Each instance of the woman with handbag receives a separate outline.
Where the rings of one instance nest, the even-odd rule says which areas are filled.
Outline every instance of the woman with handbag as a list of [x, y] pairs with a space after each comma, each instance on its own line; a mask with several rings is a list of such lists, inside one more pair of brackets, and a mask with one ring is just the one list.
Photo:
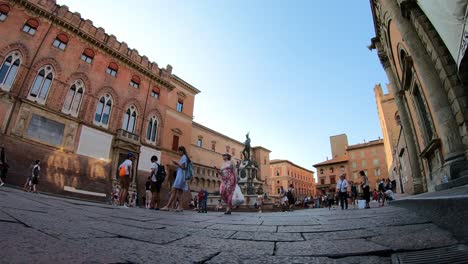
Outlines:
[[225, 153], [221, 156], [223, 157], [223, 162], [221, 166], [220, 171], [222, 181], [220, 187], [220, 194], [222, 198], [227, 205], [225, 214], [231, 214], [232, 206], [232, 199], [234, 191], [236, 187], [235, 166], [234, 162], [231, 160], [231, 156], [229, 153]]
[[191, 162], [187, 154], [185, 147], [181, 146], [178, 149], [178, 153], [183, 156], [179, 161], [173, 160], [173, 164], [177, 166], [176, 178], [173, 184], [170, 197], [166, 206], [160, 209], [162, 211], [167, 211], [175, 206], [177, 201], [179, 201], [177, 207], [175, 211], [178, 212], [182, 212], [183, 210], [182, 203], [183, 205], [183, 192], [189, 190], [187, 182], [185, 176], [185, 171], [187, 167], [189, 162]]

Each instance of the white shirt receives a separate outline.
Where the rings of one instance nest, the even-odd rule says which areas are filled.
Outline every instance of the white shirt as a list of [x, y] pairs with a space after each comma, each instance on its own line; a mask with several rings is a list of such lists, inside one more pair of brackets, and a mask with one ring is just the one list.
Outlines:
[[151, 180], [152, 182], [156, 182], [157, 181], [156, 176], [157, 170], [158, 172], [158, 164], [155, 162], [154, 161], [151, 165], [151, 169], [153, 170], [154, 168], [154, 174], [152, 176]]
[[123, 165], [124, 167], [125, 165], [126, 175], [130, 175], [132, 173], [130, 173], [132, 166], [132, 161], [130, 159], [126, 159], [119, 167], [120, 169]]
[[347, 192], [348, 184], [347, 180], [345, 179], [342, 180], [340, 179], [337, 184], [337, 190], [339, 190], [341, 192]]

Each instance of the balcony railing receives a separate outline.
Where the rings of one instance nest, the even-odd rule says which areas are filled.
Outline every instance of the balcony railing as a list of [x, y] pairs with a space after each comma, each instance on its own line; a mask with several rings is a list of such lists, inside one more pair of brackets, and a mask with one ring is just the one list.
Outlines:
[[117, 132], [117, 137], [122, 139], [128, 141], [135, 143], [139, 143], [140, 141], [140, 136], [136, 134], [129, 132], [123, 129], [118, 129]]

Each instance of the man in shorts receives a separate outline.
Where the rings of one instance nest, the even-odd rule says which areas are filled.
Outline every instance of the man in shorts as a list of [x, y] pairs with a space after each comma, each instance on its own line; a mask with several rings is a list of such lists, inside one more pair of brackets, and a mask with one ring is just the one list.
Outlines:
[[127, 197], [128, 191], [132, 177], [132, 167], [133, 161], [135, 157], [133, 153], [129, 152], [126, 159], [119, 167], [119, 171], [121, 190], [119, 194], [119, 205], [128, 208], [128, 207], [125, 202]]

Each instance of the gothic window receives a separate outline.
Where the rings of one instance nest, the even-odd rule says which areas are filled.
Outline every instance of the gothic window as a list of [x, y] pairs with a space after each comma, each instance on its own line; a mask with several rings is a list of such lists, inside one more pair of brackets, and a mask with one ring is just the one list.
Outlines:
[[7, 55], [7, 56], [0, 69], [0, 88], [6, 91], [10, 90], [14, 81], [21, 62], [21, 56], [19, 52], [14, 52], [11, 54]]
[[36, 32], [39, 25], [39, 23], [36, 19], [32, 19], [32, 18], [27, 20], [22, 29], [22, 31], [27, 33], [31, 35], [34, 35]]
[[1, 4], [3, 5], [0, 5], [0, 21], [5, 21], [7, 17], [10, 10], [9, 6], [5, 4]]
[[426, 106], [426, 104], [420, 89], [419, 85], [415, 82], [413, 90], [414, 101], [417, 108], [421, 126], [422, 127], [425, 134], [426, 141], [427, 143], [431, 141], [433, 137], [434, 133], [430, 115]]
[[108, 65], [107, 71], [106, 69], [106, 73], [114, 77], [115, 77], [118, 71], [118, 65], [116, 63], [112, 62]]
[[85, 48], [81, 56], [81, 60], [86, 62], [90, 64], [90, 62], [91, 64], [94, 58], [95, 54], [95, 53], [92, 49], [86, 48]]
[[69, 40], [68, 36], [62, 33], [61, 33], [57, 35], [52, 45], [57, 48], [61, 50], [65, 50], [66, 47], [69, 41]]
[[54, 76], [54, 74], [52, 66], [48, 65], [40, 69], [36, 77], [35, 78], [30, 91], [28, 98], [37, 102], [40, 103], [44, 104], [50, 89]]
[[78, 116], [79, 109], [81, 104], [84, 92], [84, 85], [82, 81], [80, 80], [76, 80], [71, 86], [68, 91], [67, 95], [66, 95], [63, 107], [62, 112], [69, 114], [73, 116]]
[[108, 123], [109, 123], [109, 119], [112, 106], [112, 98], [109, 94], [105, 94], [107, 95], [101, 97], [98, 103], [95, 114], [94, 123], [99, 124], [107, 127]]
[[140, 82], [140, 78], [138, 76], [134, 75], [133, 75], [131, 80], [130, 81], [129, 85], [135, 88], [139, 88]]
[[330, 167], [330, 173], [333, 173], [334, 172], [334, 168], [332, 167]]
[[135, 107], [133, 106], [132, 106], [128, 108], [124, 116], [124, 119], [122, 125], [122, 129], [123, 129], [129, 132], [133, 133], [135, 128], [137, 116], [137, 112]]
[[155, 143], [157, 140], [158, 121], [156, 117], [157, 116], [152, 116], [149, 120], [148, 124], [147, 133], [146, 137], [147, 141]]
[[197, 142], [197, 146], [201, 148], [203, 144], [203, 139], [201, 138], [199, 138]]

